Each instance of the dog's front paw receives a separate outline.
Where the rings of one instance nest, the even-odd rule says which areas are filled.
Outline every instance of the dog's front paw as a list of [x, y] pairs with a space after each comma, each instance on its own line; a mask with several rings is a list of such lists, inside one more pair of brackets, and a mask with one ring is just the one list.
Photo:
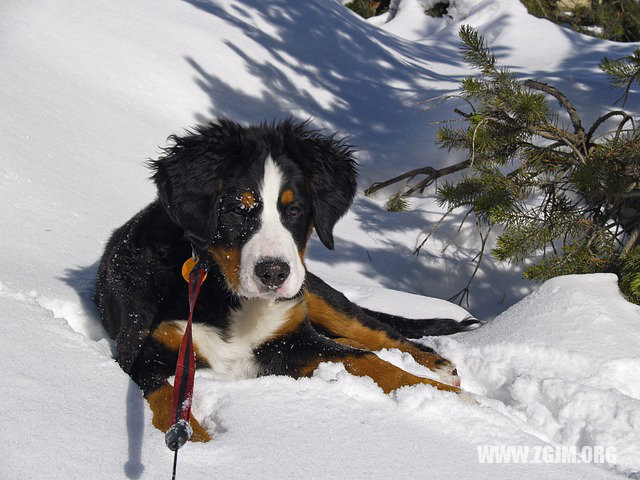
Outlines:
[[450, 361], [441, 357], [436, 361], [436, 367], [433, 372], [437, 373], [443, 383], [451, 384], [451, 385], [459, 387], [461, 383], [460, 379], [458, 375], [457, 369], [454, 364]]
[[[153, 414], [152, 420], [152, 424], [161, 431], [166, 432], [172, 427], [173, 423], [171, 420], [172, 416], [171, 412], [173, 389], [168, 383], [151, 393], [146, 397]], [[194, 442], [207, 442], [211, 440], [211, 436], [197, 420], [191, 414], [190, 419], [190, 425], [192, 433], [189, 439]]]
[[418, 363], [424, 366], [438, 375], [441, 382], [458, 387], [460, 386], [460, 380], [455, 365], [450, 361], [440, 356], [435, 353], [427, 352], [416, 349], [416, 350], [410, 353]]

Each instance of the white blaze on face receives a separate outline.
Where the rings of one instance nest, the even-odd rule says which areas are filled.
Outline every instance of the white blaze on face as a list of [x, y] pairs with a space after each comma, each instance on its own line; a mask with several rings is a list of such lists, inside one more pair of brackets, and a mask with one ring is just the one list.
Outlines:
[[[241, 253], [239, 283], [239, 294], [249, 298], [258, 297], [273, 298], [274, 296], [288, 298], [299, 292], [305, 277], [305, 271], [292, 235], [282, 224], [278, 204], [283, 181], [283, 174], [281, 170], [271, 157], [267, 157], [265, 164], [264, 177], [259, 191], [262, 207], [259, 229], [243, 247]], [[283, 285], [273, 291], [266, 288], [254, 272], [255, 266], [258, 262], [267, 258], [283, 261], [289, 265], [290, 273]]]

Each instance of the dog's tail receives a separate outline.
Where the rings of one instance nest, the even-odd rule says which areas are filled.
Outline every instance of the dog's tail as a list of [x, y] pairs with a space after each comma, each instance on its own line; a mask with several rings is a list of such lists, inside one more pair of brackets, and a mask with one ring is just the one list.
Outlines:
[[420, 338], [424, 336], [434, 336], [447, 335], [472, 330], [481, 326], [482, 322], [470, 316], [460, 321], [452, 319], [444, 318], [412, 319], [362, 308], [365, 313], [379, 321], [389, 326], [405, 337], [410, 338]]
[[399, 334], [406, 338], [419, 338], [427, 336], [447, 335], [474, 329], [480, 327], [483, 323], [472, 317], [468, 317], [460, 321], [445, 318], [411, 319], [389, 314], [370, 310], [359, 306], [347, 299], [344, 295], [310, 272], [307, 272], [306, 282], [309, 292], [319, 296], [337, 312], [342, 313], [373, 330], [385, 330], [392, 338]]

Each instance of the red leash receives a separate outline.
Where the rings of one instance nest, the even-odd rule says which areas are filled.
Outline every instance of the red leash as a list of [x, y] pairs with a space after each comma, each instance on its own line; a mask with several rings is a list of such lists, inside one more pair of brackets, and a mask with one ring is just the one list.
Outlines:
[[174, 457], [172, 479], [175, 479], [178, 449], [182, 447], [191, 436], [193, 432], [189, 422], [193, 395], [195, 364], [195, 351], [193, 347], [192, 332], [192, 320], [195, 303], [199, 294], [201, 286], [207, 274], [206, 266], [194, 257], [186, 261], [183, 267], [183, 277], [188, 278], [189, 286], [188, 293], [190, 311], [187, 324], [178, 354], [173, 391], [172, 411], [174, 424], [165, 433], [165, 442], [169, 449], [175, 452]]

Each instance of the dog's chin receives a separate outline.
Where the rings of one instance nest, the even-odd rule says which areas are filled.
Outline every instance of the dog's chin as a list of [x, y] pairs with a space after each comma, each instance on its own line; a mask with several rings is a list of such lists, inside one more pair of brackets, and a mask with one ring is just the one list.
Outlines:
[[267, 287], [254, 285], [247, 287], [240, 285], [237, 292], [236, 292], [238, 296], [248, 299], [280, 300], [286, 300], [295, 297], [299, 294], [301, 287], [296, 289], [284, 286], [279, 288], [272, 289]]

